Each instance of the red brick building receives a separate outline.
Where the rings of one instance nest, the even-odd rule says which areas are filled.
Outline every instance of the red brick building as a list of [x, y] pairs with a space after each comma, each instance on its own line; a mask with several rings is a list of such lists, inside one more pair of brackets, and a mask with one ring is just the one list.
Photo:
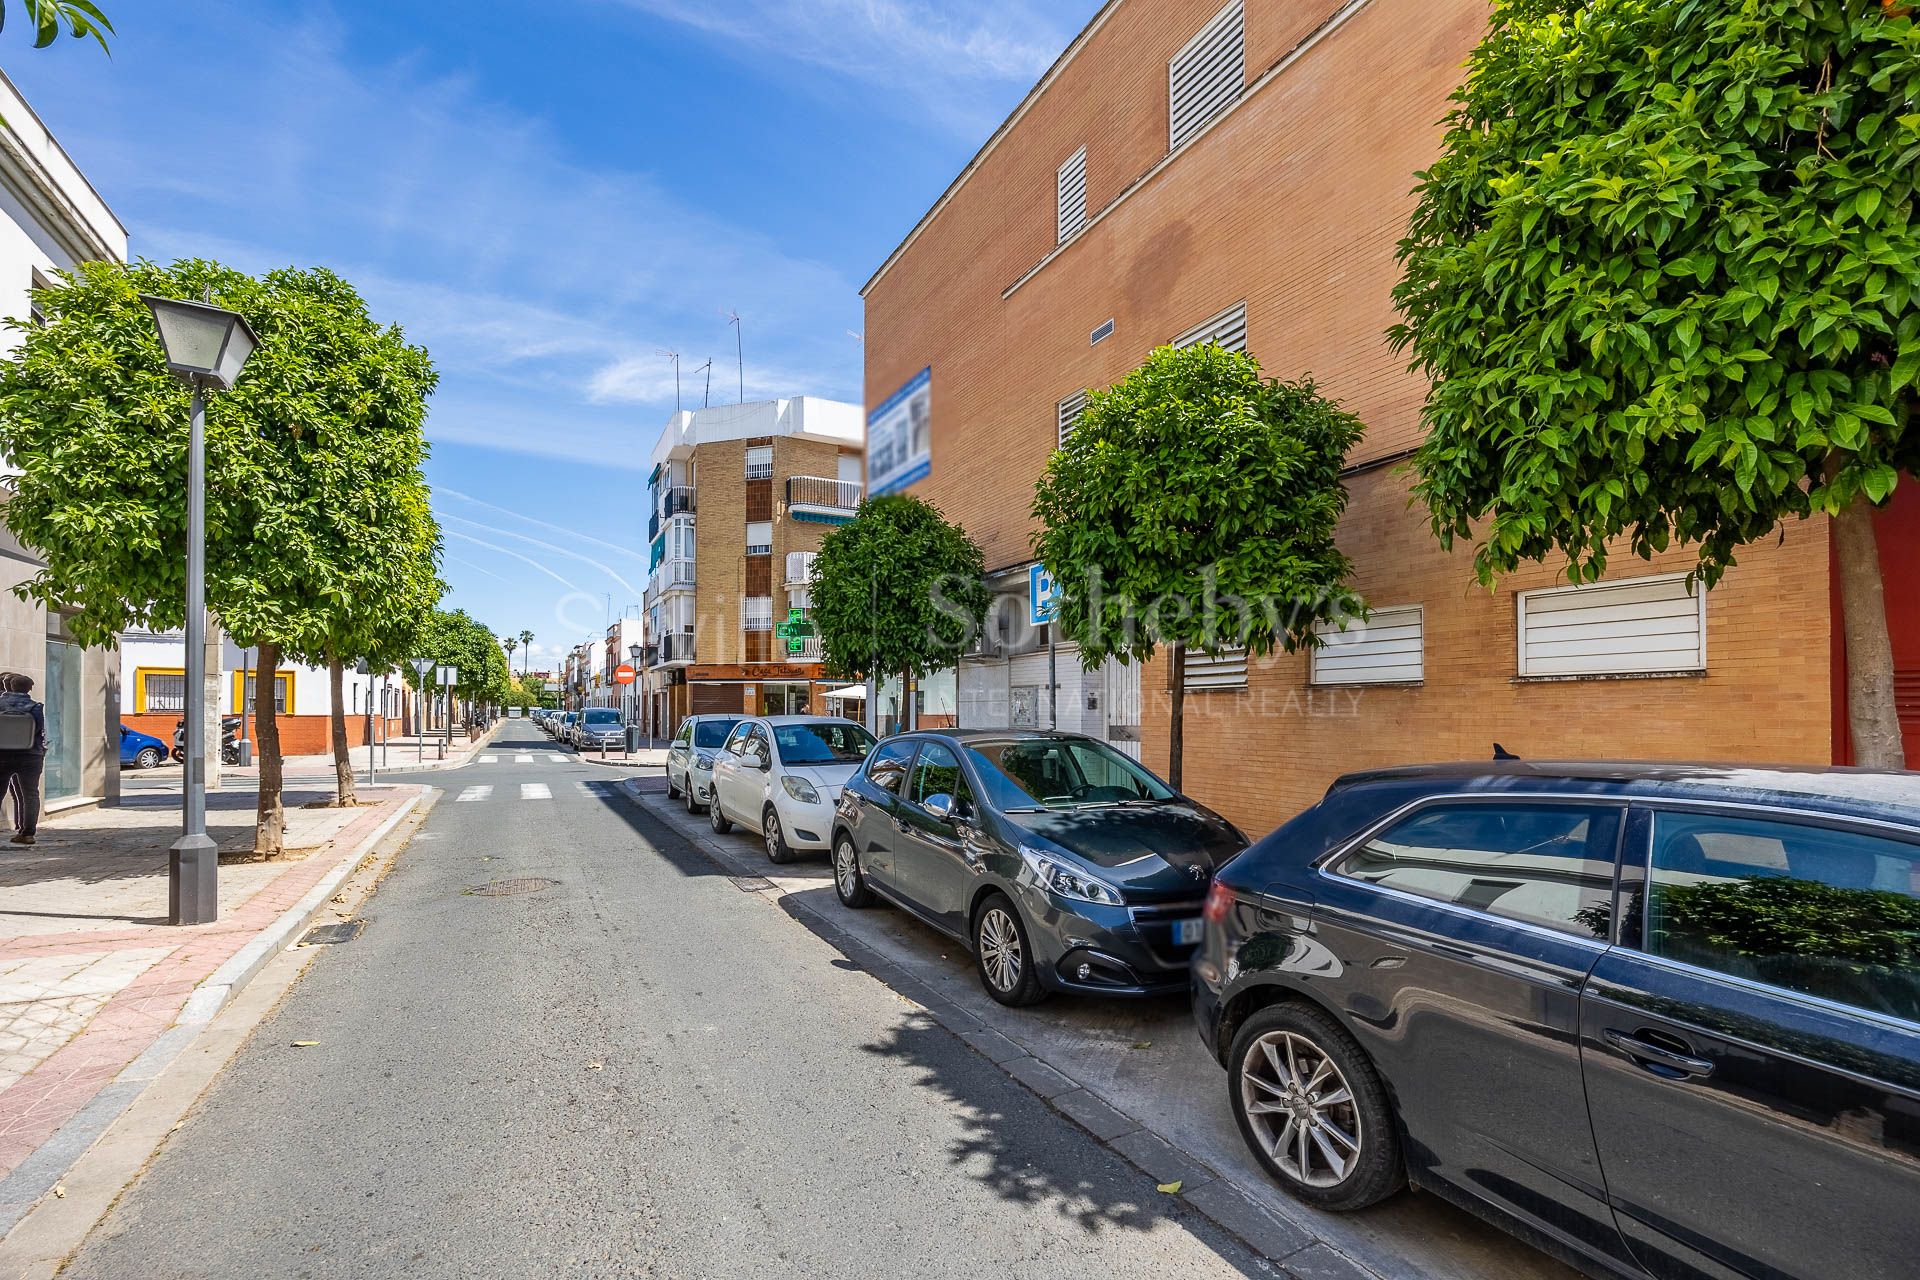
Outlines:
[[[1718, 758], [1822, 763], [1846, 756], [1828, 529], [1823, 519], [1792, 523], [1755, 546], [1704, 600], [1686, 595], [1687, 551], [1644, 562], [1623, 553], [1598, 587], [1570, 590], [1553, 562], [1514, 575], [1490, 592], [1473, 584], [1469, 548], [1444, 553], [1409, 502], [1405, 460], [1419, 438], [1424, 385], [1387, 345], [1396, 249], [1413, 204], [1414, 174], [1435, 156], [1449, 96], [1488, 17], [1480, 0], [1111, 0], [1083, 31], [866, 285], [866, 401], [878, 406], [925, 371], [930, 381], [925, 473], [906, 484], [973, 532], [1006, 599], [1002, 616], [953, 678], [962, 724], [1047, 724], [1103, 735], [1165, 768], [1164, 666], [1082, 672], [1076, 656], [1026, 620], [1033, 484], [1087, 389], [1116, 381], [1157, 344], [1211, 339], [1247, 348], [1275, 376], [1310, 374], [1369, 428], [1349, 459], [1350, 506], [1340, 537], [1377, 619], [1318, 656], [1194, 662], [1189, 673], [1186, 788], [1255, 832], [1266, 830], [1313, 800], [1339, 772], [1387, 763], [1491, 756], [1495, 741], [1527, 757]], [[1912, 751], [1920, 745], [1920, 619], [1914, 618], [1920, 503], [1907, 487], [1883, 523], [1882, 557], [1895, 610]]]

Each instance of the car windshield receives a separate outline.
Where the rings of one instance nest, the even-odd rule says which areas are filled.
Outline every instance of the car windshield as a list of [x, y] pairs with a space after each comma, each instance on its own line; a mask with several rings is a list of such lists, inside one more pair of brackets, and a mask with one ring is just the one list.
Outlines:
[[1175, 793], [1136, 762], [1092, 739], [1063, 737], [968, 743], [968, 755], [973, 759], [988, 802], [1001, 811], [1036, 808], [1065, 809], [1134, 802], [1157, 803], [1175, 799]]
[[773, 731], [781, 762], [786, 765], [816, 765], [857, 763], [866, 757], [876, 740], [863, 726], [850, 722], [775, 725]]
[[590, 725], [618, 725], [621, 721], [620, 712], [612, 708], [588, 710], [584, 723]]
[[694, 728], [693, 744], [696, 748], [707, 749], [716, 749], [722, 746], [739, 721], [735, 719], [701, 721]]

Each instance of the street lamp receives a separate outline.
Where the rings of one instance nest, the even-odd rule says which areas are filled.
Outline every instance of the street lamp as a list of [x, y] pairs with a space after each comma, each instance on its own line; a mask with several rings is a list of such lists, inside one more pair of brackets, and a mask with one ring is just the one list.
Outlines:
[[188, 462], [188, 519], [185, 684], [185, 739], [187, 746], [183, 792], [183, 833], [170, 850], [169, 883], [170, 919], [173, 924], [202, 924], [218, 918], [217, 845], [206, 833], [204, 715], [205, 651], [205, 393], [230, 389], [258, 342], [253, 332], [240, 314], [201, 303], [142, 295], [153, 315], [169, 369], [192, 388]]
[[[634, 671], [635, 679], [629, 686], [629, 696], [628, 723], [631, 727], [641, 714], [640, 682], [639, 678], [643, 648], [639, 643], [629, 645], [630, 664]], [[648, 749], [652, 748], [651, 734], [649, 733]]]

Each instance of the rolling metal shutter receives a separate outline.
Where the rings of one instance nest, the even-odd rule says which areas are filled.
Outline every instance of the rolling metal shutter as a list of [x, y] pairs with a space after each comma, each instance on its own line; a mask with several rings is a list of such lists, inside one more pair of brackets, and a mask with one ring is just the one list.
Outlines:
[[1240, 302], [1173, 339], [1169, 345], [1177, 350], [1211, 341], [1226, 349], [1244, 353], [1247, 348], [1246, 328], [1247, 323], [1245, 302]]
[[1685, 575], [1665, 575], [1577, 587], [1552, 588], [1522, 593], [1518, 598], [1518, 674], [1522, 676], [1585, 676], [1699, 671], [1706, 669], [1705, 591], [1688, 592]]
[[1057, 171], [1057, 238], [1059, 243], [1064, 243], [1085, 227], [1087, 212], [1086, 189], [1086, 149], [1082, 145]]
[[1239, 98], [1245, 86], [1244, 53], [1244, 10], [1242, 0], [1233, 0], [1198, 32], [1169, 62], [1169, 150], [1177, 149]]
[[1416, 682], [1424, 679], [1424, 634], [1423, 609], [1419, 606], [1376, 609], [1366, 622], [1352, 621], [1344, 632], [1332, 623], [1317, 623], [1314, 630], [1325, 642], [1311, 654], [1311, 682], [1317, 684], [1351, 684]]

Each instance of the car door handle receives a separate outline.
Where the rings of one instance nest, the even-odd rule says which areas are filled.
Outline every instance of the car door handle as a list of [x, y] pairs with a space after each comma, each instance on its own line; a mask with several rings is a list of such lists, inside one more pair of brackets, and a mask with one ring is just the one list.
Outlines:
[[896, 818], [894, 821], [895, 830], [903, 834], [909, 833], [911, 829], [909, 824], [903, 820]]
[[1711, 1075], [1714, 1070], [1714, 1062], [1661, 1045], [1638, 1035], [1611, 1028], [1603, 1030], [1603, 1037], [1612, 1046], [1655, 1074], [1671, 1079], [1684, 1077], [1703, 1078]]

